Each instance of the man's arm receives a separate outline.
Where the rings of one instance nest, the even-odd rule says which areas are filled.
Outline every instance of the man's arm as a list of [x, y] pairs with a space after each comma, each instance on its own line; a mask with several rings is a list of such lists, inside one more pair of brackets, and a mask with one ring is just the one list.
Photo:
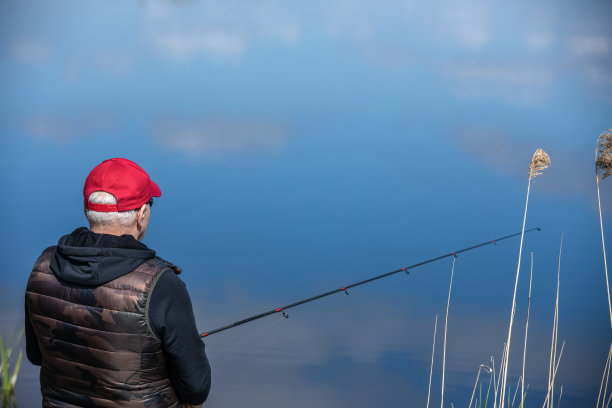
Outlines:
[[161, 340], [169, 364], [170, 374], [170, 379], [179, 399], [184, 404], [190, 404], [196, 406], [203, 404], [209, 393], [211, 382], [210, 366], [205, 353], [205, 347], [197, 330], [191, 301], [185, 285], [175, 273], [167, 270], [159, 279], [150, 296], [149, 311], [149, 320], [151, 327]]
[[37, 365], [41, 365], [42, 359], [42, 354], [40, 350], [35, 332], [30, 319], [28, 308], [26, 303], [25, 308], [25, 333], [26, 351], [26, 355], [28, 359], [32, 364]]

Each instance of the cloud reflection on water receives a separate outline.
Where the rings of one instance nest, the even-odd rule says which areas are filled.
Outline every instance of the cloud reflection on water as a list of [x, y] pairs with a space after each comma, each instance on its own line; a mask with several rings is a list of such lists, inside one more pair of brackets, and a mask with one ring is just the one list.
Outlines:
[[[279, 314], [214, 335], [205, 340], [213, 368], [219, 370], [216, 400], [223, 401], [235, 394], [248, 395], [245, 384], [258, 390], [263, 406], [283, 406], [274, 402], [277, 396], [296, 397], [305, 391], [305, 402], [332, 407], [339, 399], [361, 408], [371, 403], [355, 398], [368, 381], [363, 379], [369, 374], [356, 374], [363, 370], [376, 373], [378, 392], [394, 394], [395, 401], [407, 398], [416, 405], [423, 405], [425, 401], [433, 334], [434, 316], [423, 312], [416, 301], [397, 305], [395, 297], [371, 299], [367, 290], [359, 290], [347, 297], [342, 294], [289, 311], [290, 319], [285, 319]], [[456, 306], [452, 297], [448, 333], [446, 382], [450, 399], [457, 407], [470, 394], [479, 364], [490, 364], [492, 355], [498, 370], [507, 322], [504, 315], [471, 315], [455, 311]], [[560, 338], [568, 341], [567, 349], [573, 352], [564, 354], [559, 375], [569, 400], [590, 389], [590, 385], [598, 381], [599, 368], [589, 356], [569, 345], [586, 340], [578, 333], [573, 333], [561, 324]], [[531, 315], [526, 374], [531, 391], [530, 400], [545, 392], [547, 371], [551, 316]], [[197, 316], [200, 327], [211, 329], [210, 323], [205, 325], [206, 316], [213, 316], [216, 321], [227, 323], [236, 320], [237, 311], [242, 310], [257, 313], [269, 309], [271, 305], [245, 299], [231, 304], [231, 308], [196, 301], [196, 309], [203, 312]], [[511, 381], [515, 382], [521, 371], [524, 317], [517, 316], [510, 374]], [[444, 299], [440, 298], [437, 342], [434, 368], [433, 401], [438, 400], [441, 370]], [[337, 381], [334, 389], [327, 389], [325, 378], [346, 375], [350, 372], [362, 377], [360, 381], [344, 383], [340, 389]], [[323, 400], [309, 394], [323, 391]], [[236, 406], [247, 406], [244, 401]]]
[[[3, 241], [8, 277], [16, 278], [18, 292], [7, 285], [4, 311], [21, 309], [25, 274], [41, 247], [82, 223], [80, 189], [87, 168], [111, 156], [132, 157], [165, 185], [147, 239], [159, 253], [184, 267], [191, 294], [213, 293], [205, 302], [194, 296], [200, 327], [205, 330], [271, 307], [267, 300], [290, 286], [302, 294], [394, 261], [437, 254], [441, 248], [514, 231], [519, 228], [527, 166], [535, 148], [544, 147], [554, 163], [535, 185], [528, 221], [547, 231], [531, 241], [541, 262], [535, 292], [528, 372], [535, 402], [546, 378], [548, 330], [552, 317], [550, 276], [559, 232], [567, 232], [567, 273], [563, 264], [561, 332], [568, 340], [560, 374], [566, 386], [563, 407], [593, 402], [609, 337], [601, 258], [593, 201], [593, 153], [596, 136], [610, 125], [612, 70], [611, 3], [569, 1], [520, 2], [387, 0], [380, 2], [338, 0], [291, 3], [276, 0], [244, 1], [39, 2], [36, 8], [11, 0], [1, 3], [4, 91], [2, 137]], [[434, 317], [445, 303], [446, 275], [439, 274], [389, 291], [373, 288], [292, 311], [289, 321], [276, 316], [206, 340], [215, 371], [211, 406], [318, 407], [424, 405]], [[514, 245], [505, 253], [483, 252], [458, 278], [449, 320], [448, 401], [466, 401], [478, 366], [500, 352], [506, 331], [508, 277], [515, 264]], [[39, 403], [36, 368], [26, 364], [18, 386], [26, 406]], [[603, 208], [612, 206], [612, 190], [602, 183]], [[190, 271], [211, 271], [193, 279]], [[194, 202], [203, 207], [194, 215]]]
[[211, 157], [222, 157], [227, 154], [245, 152], [252, 154], [258, 151], [262, 152], [278, 150], [283, 145], [288, 134], [285, 126], [279, 123], [267, 122], [260, 120], [249, 121], [237, 118], [223, 120], [217, 116], [208, 120], [187, 121], [183, 120], [160, 120], [153, 131], [154, 139], [161, 145], [187, 155], [203, 155]]

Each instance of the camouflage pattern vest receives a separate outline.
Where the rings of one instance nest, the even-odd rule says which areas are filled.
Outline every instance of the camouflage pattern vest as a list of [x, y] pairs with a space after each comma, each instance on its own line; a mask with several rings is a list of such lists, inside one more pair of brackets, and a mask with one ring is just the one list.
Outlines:
[[158, 279], [170, 267], [161, 260], [154, 258], [146, 261], [133, 271], [101, 286], [92, 288], [77, 287], [61, 283], [50, 270], [49, 263], [55, 251], [55, 246], [46, 249], [36, 262], [27, 284], [26, 299], [30, 317], [43, 356], [40, 375], [44, 407], [178, 407], [179, 403], [169, 380], [167, 365], [161, 342], [151, 330], [148, 320], [148, 301], [150, 294]]

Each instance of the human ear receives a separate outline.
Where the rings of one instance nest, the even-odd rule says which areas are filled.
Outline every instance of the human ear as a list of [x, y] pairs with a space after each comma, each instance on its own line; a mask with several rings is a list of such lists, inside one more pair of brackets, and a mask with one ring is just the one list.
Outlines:
[[143, 204], [139, 209], [137, 213], [137, 217], [136, 219], [138, 228], [139, 230], [144, 222], [145, 216], [145, 212], [147, 208], [147, 204]]

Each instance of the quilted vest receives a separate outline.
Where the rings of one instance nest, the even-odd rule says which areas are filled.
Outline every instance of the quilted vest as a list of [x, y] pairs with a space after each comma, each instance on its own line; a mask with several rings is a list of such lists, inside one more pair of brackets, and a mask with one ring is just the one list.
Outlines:
[[50, 270], [49, 263], [55, 251], [55, 246], [45, 250], [35, 264], [27, 284], [26, 299], [30, 319], [34, 328], [42, 355], [40, 378], [44, 407], [178, 407], [179, 403], [169, 380], [168, 369], [161, 342], [151, 330], [148, 320], [148, 300], [154, 286], [163, 272], [171, 269], [162, 261], [154, 258], [146, 261], [130, 273], [97, 287], [87, 288], [61, 283]]

